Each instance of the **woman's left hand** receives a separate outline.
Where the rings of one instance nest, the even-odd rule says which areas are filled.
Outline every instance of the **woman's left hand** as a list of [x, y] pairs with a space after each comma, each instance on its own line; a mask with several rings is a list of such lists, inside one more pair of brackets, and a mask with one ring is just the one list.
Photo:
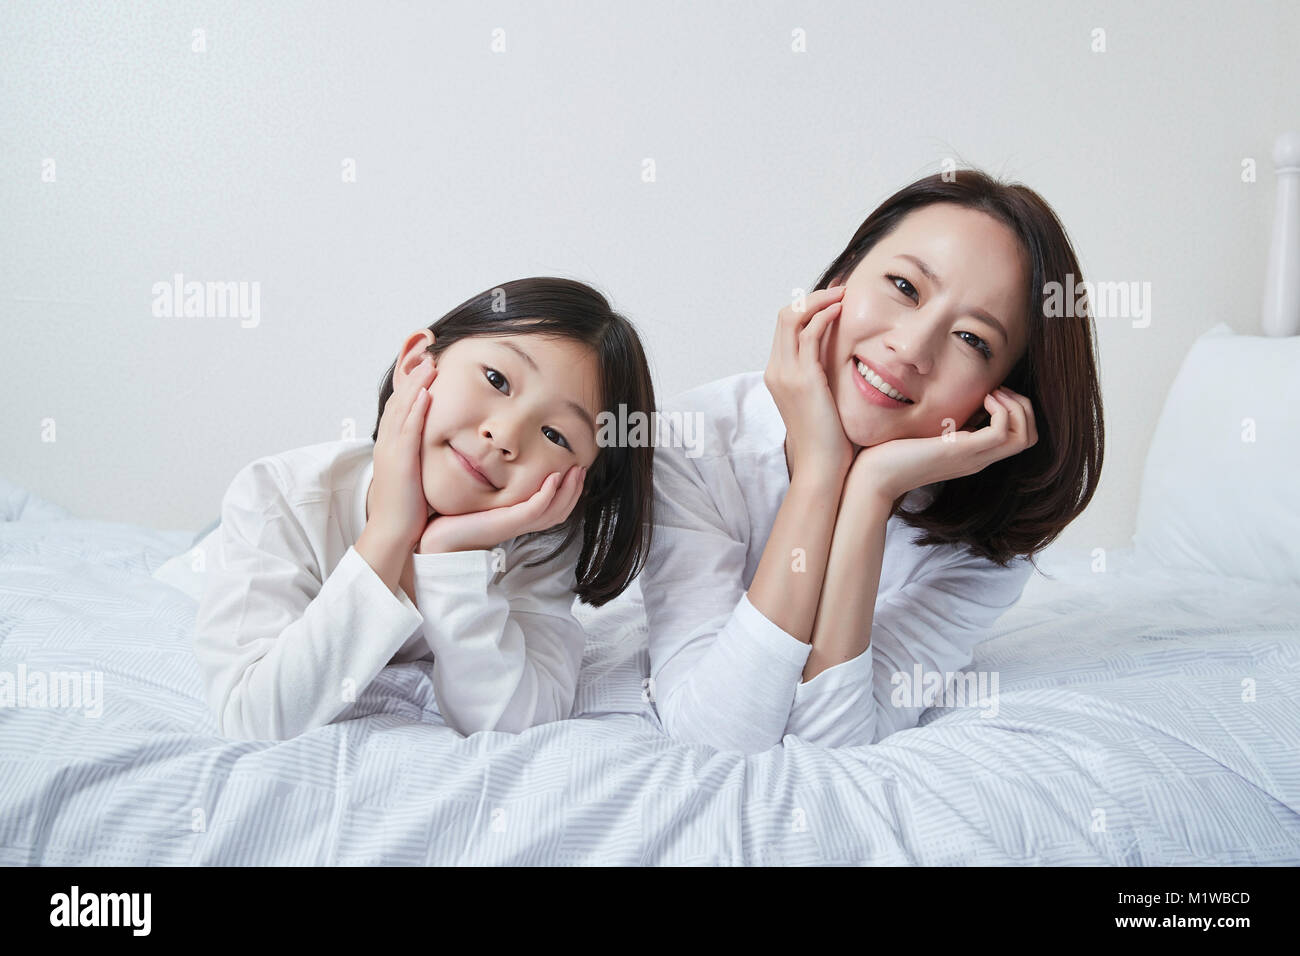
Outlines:
[[974, 431], [956, 430], [930, 438], [896, 439], [860, 449], [855, 457], [845, 484], [845, 500], [868, 494], [889, 507], [910, 491], [928, 484], [974, 474], [994, 462], [1018, 453], [1034, 445], [1038, 439], [1031, 401], [1005, 387], [985, 396], [984, 405], [990, 412], [990, 424]]
[[552, 472], [531, 497], [517, 504], [459, 515], [435, 515], [429, 522], [421, 537], [416, 553], [439, 553], [470, 550], [489, 550], [519, 535], [551, 528], [566, 520], [581, 495], [587, 470], [574, 464], [562, 478], [559, 472]]

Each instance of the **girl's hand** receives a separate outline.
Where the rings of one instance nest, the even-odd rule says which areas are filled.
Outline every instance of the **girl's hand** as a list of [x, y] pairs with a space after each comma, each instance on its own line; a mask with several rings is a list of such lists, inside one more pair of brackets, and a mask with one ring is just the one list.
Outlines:
[[579, 499], [584, 485], [587, 469], [574, 464], [562, 478], [559, 472], [549, 474], [537, 492], [521, 503], [460, 515], [436, 515], [427, 525], [420, 539], [417, 553], [439, 553], [468, 550], [489, 550], [504, 542], [522, 534], [551, 528], [566, 520]]
[[844, 433], [821, 359], [823, 335], [840, 312], [844, 285], [808, 294], [802, 312], [792, 304], [780, 310], [770, 359], [764, 374], [764, 382], [775, 401], [787, 429], [786, 448], [791, 477], [805, 469], [818, 473], [831, 473], [843, 478], [853, 459], [854, 446]]
[[928, 438], [896, 439], [860, 449], [853, 461], [845, 485], [844, 499], [874, 496], [879, 502], [890, 506], [910, 491], [928, 484], [974, 474], [994, 462], [1018, 453], [1034, 445], [1038, 440], [1031, 400], [1006, 388], [999, 388], [985, 397], [984, 404], [991, 416], [989, 424], [974, 431], [958, 430]]
[[430, 511], [423, 487], [421, 441], [430, 400], [428, 386], [438, 373], [431, 356], [426, 356], [422, 363], [400, 384], [395, 383], [393, 392], [385, 404], [375, 442], [373, 479], [367, 524], [374, 527], [388, 540], [413, 549], [428, 521]]

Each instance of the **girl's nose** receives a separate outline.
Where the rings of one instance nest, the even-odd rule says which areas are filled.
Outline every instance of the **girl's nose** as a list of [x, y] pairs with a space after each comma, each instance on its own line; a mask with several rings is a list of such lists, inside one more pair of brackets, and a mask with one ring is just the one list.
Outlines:
[[500, 453], [502, 457], [508, 460], [514, 456], [516, 444], [513, 439], [513, 434], [507, 431], [505, 426], [501, 422], [483, 426], [482, 437], [486, 438]]

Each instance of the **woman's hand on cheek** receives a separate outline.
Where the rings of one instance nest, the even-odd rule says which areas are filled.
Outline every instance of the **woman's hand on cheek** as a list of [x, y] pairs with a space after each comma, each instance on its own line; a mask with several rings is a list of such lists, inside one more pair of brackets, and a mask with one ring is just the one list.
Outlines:
[[563, 475], [557, 472], [549, 474], [538, 490], [527, 499], [516, 504], [460, 515], [435, 515], [429, 522], [422, 536], [416, 553], [441, 553], [470, 550], [489, 550], [510, 539], [526, 533], [548, 529], [565, 521], [580, 498], [587, 470], [575, 464]]
[[1026, 398], [1003, 387], [984, 398], [984, 405], [990, 413], [990, 424], [973, 431], [952, 430], [935, 437], [898, 439], [863, 448], [855, 456], [845, 483], [844, 500], [864, 498], [890, 506], [908, 492], [925, 485], [974, 474], [994, 462], [1018, 453], [1034, 445], [1038, 439], [1031, 402]]

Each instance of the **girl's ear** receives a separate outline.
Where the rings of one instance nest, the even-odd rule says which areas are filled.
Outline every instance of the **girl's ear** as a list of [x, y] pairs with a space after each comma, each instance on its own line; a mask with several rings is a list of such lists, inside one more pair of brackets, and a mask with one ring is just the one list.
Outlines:
[[433, 333], [425, 329], [411, 334], [405, 342], [399, 355], [403, 356], [408, 365], [401, 370], [405, 373], [409, 373], [428, 353], [436, 365], [436, 358], [427, 350], [433, 345], [435, 338]]

